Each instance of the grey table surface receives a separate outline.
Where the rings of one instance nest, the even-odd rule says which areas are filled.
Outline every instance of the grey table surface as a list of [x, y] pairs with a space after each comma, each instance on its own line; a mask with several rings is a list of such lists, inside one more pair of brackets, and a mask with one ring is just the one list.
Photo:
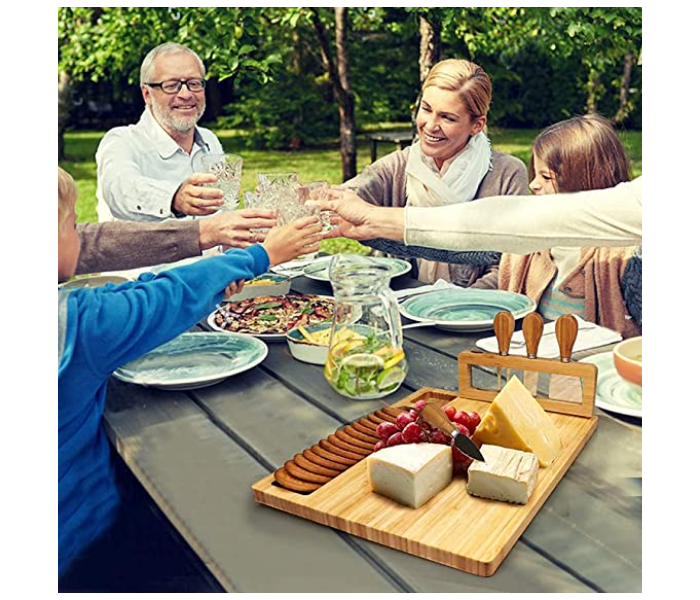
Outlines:
[[[268, 356], [260, 366], [211, 387], [181, 392], [156, 390], [111, 380], [104, 419], [110, 440], [143, 486], [227, 591], [252, 592], [636, 592], [642, 590], [642, 448], [641, 421], [623, 420], [600, 410], [597, 431], [494, 575], [486, 579], [376, 544], [255, 503], [250, 487], [297, 453], [341, 426], [375, 409], [380, 401], [351, 401], [335, 393], [323, 378], [322, 367], [294, 361], [285, 343], [270, 343]], [[457, 333], [428, 328], [406, 330], [403, 343], [411, 370], [401, 389], [381, 401], [391, 403], [424, 386], [457, 390], [457, 354], [490, 333]], [[302, 292], [331, 294], [330, 285], [301, 277], [294, 280], [293, 289]], [[406, 276], [394, 280], [393, 287], [412, 287], [418, 283]], [[494, 376], [486, 372], [480, 375], [486, 383]]]

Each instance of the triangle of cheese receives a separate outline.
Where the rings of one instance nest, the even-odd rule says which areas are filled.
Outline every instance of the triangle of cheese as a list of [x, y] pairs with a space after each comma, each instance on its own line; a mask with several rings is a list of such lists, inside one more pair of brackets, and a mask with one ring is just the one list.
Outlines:
[[561, 443], [559, 433], [551, 418], [515, 375], [509, 381], [494, 399], [472, 438], [478, 444], [489, 444], [534, 453], [538, 458], [540, 466], [546, 467], [553, 463], [561, 448]]

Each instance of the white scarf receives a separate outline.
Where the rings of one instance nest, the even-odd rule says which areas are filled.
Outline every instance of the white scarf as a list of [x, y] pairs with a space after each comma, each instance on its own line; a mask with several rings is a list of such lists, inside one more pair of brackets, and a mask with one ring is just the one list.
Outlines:
[[434, 160], [423, 153], [420, 142], [414, 143], [410, 148], [406, 170], [407, 178], [407, 206], [440, 206], [472, 201], [483, 178], [492, 167], [490, 142], [483, 132], [482, 132], [472, 137], [464, 149], [445, 163], [440, 174]]
[[[492, 169], [490, 141], [482, 131], [471, 138], [463, 150], [444, 163], [442, 169], [438, 169], [433, 158], [425, 156], [418, 141], [410, 147], [406, 171], [407, 175], [407, 206], [419, 206], [424, 207], [449, 205], [473, 200], [482, 181], [488, 171]], [[441, 279], [451, 281], [448, 264], [418, 258], [419, 273], [418, 279], [429, 284]]]

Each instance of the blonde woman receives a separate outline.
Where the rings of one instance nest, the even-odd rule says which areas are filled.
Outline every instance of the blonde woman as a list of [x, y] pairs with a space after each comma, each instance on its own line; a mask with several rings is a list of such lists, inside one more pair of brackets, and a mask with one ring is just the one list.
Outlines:
[[[563, 314], [576, 314], [587, 320], [612, 328], [627, 337], [641, 334], [639, 326], [631, 320], [627, 314], [622, 283], [623, 272], [635, 248], [562, 247], [558, 246], [525, 255], [503, 254], [497, 274], [495, 270], [475, 283], [474, 287], [503, 289], [525, 294], [538, 303], [538, 310], [546, 320], [554, 320]], [[535, 196], [609, 188], [632, 179], [629, 159], [610, 122], [594, 113], [569, 119], [553, 125], [541, 132], [534, 141], [530, 169], [530, 187]]]
[[[436, 64], [431, 70], [423, 86], [422, 98], [416, 122], [418, 139], [411, 147], [388, 155], [366, 168], [361, 175], [346, 182], [342, 187], [353, 190], [363, 200], [379, 206], [400, 207], [436, 207], [468, 202], [487, 196], [527, 194], [527, 177], [525, 165], [517, 158], [492, 150], [485, 132], [492, 91], [490, 78], [480, 66], [465, 60], [449, 59]], [[468, 286], [498, 263], [498, 253], [474, 253], [465, 265], [441, 263], [419, 259], [419, 278], [428, 283], [441, 278]]]

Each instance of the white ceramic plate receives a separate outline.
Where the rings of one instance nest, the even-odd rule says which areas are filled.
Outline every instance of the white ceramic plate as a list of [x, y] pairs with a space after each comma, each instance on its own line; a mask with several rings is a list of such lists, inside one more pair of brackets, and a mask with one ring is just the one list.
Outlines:
[[[333, 257], [324, 257], [306, 266], [303, 270], [303, 274], [310, 279], [321, 281], [330, 282], [330, 277], [328, 271], [330, 263]], [[410, 271], [412, 267], [410, 263], [404, 260], [400, 259], [384, 257], [372, 257], [372, 262], [379, 264], [384, 265], [390, 269], [390, 276], [393, 278], [400, 276]]]

